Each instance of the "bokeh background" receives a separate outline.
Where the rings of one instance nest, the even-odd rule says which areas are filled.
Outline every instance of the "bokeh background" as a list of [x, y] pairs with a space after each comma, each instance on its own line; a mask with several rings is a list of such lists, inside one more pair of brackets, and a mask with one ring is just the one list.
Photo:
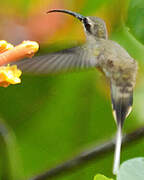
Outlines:
[[[0, 152], [0, 180], [23, 180], [28, 179], [69, 159], [85, 149], [95, 146], [113, 137], [116, 131], [116, 127], [111, 110], [109, 86], [104, 77], [96, 70], [87, 70], [85, 71], [65, 74], [44, 76], [22, 75], [22, 83], [17, 85], [6, 88], [0, 88]], [[125, 122], [124, 127], [124, 132], [130, 132], [135, 129], [144, 125], [144, 26], [144, 0], [59, 0], [6, 0], [0, 2], [0, 39], [3, 39], [16, 45], [24, 40], [34, 40], [40, 43], [40, 49], [39, 54], [41, 54], [73, 46], [85, 41], [85, 37], [81, 23], [74, 18], [65, 14], [58, 13], [46, 14], [49, 9], [53, 9], [60, 8], [75, 11], [87, 16], [97, 16], [103, 18], [107, 25], [109, 33], [109, 38], [121, 44], [130, 54], [134, 58], [139, 62], [139, 70], [137, 78], [137, 82], [134, 94], [134, 107], [132, 112]], [[97, 160], [92, 161], [80, 167], [74, 171], [52, 179], [71, 180], [92, 180], [95, 174], [100, 173], [113, 178], [112, 174], [113, 152]], [[127, 147], [123, 148], [121, 159], [123, 161], [135, 157], [144, 156], [144, 139]]]

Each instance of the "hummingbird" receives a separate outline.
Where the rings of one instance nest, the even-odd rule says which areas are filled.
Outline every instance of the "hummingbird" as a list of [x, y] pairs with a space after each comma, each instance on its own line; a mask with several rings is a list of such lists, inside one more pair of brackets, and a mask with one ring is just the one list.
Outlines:
[[135, 85], [136, 80], [137, 68], [138, 66], [136, 61], [130, 56], [126, 50], [117, 43], [113, 41], [108, 39], [108, 33], [106, 25], [104, 21], [100, 18], [93, 16], [84, 16], [78, 13], [67, 10], [59, 9], [55, 9], [47, 12], [47, 13], [51, 13], [56, 12], [65, 13], [75, 17], [83, 24], [84, 29], [86, 38], [86, 42], [82, 45], [56, 52], [47, 54], [40, 56], [35, 57], [31, 59], [25, 59], [16, 63], [20, 69], [21, 69], [25, 72], [30, 72], [37, 74], [48, 74], [52, 73], [63, 72], [80, 69], [87, 68], [96, 68], [102, 71], [108, 80], [110, 85], [111, 93], [111, 98], [113, 115], [116, 122], [117, 128], [115, 147], [114, 163], [113, 168], [113, 174], [117, 174], [119, 169], [120, 163], [120, 157], [122, 138], [122, 129], [124, 121], [132, 110], [133, 98], [133, 89]]

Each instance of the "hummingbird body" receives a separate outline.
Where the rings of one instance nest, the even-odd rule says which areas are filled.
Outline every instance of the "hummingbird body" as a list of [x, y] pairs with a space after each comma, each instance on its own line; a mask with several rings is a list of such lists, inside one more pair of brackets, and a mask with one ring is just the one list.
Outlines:
[[135, 85], [136, 80], [137, 68], [137, 63], [121, 46], [113, 41], [105, 39], [97, 38], [92, 38], [86, 45], [86, 49], [88, 49], [91, 56], [91, 59], [95, 59], [96, 65], [94, 65], [100, 69], [100, 70], [104, 72], [105, 75], [109, 81], [111, 86], [111, 94], [113, 110], [114, 117], [118, 124], [119, 122], [122, 127], [125, 118], [127, 117], [130, 112], [133, 100], [133, 89]]
[[105, 23], [102, 19], [96, 17], [90, 16], [86, 17], [76, 13], [66, 10], [52, 10], [47, 13], [60, 12], [68, 14], [73, 16], [80, 20], [83, 24], [86, 36], [86, 40], [85, 44], [80, 46], [69, 49], [63, 50], [59, 52], [52, 53], [32, 58], [32, 60], [25, 60], [15, 63], [25, 72], [29, 72], [45, 74], [54, 73], [64, 71], [69, 71], [75, 69], [88, 68], [95, 67], [103, 71], [110, 83], [111, 91], [111, 96], [113, 112], [114, 118], [116, 122], [117, 126], [116, 145], [113, 172], [115, 174], [117, 174], [119, 168], [120, 160], [120, 154], [122, 138], [122, 127], [125, 119], [128, 115], [132, 109], [133, 95], [133, 89], [135, 85], [136, 79], [137, 67], [137, 63], [127, 52], [127, 51], [114, 41], [108, 40], [108, 36], [107, 29]]
[[132, 109], [133, 97], [133, 89], [135, 85], [136, 80], [137, 68], [137, 62], [118, 44], [113, 41], [105, 39], [98, 38], [94, 38], [90, 40], [90, 47], [92, 44], [92, 40], [94, 45], [92, 51], [92, 46], [91, 49], [91, 56], [93, 54], [92, 58], [96, 57], [96, 67], [97, 67], [102, 71], [103, 71], [108, 80], [109, 80], [111, 88], [111, 95], [113, 114], [115, 120], [117, 124], [117, 134], [116, 141], [115, 158], [113, 170], [113, 173], [117, 175], [119, 167], [120, 161], [120, 156], [122, 137], [122, 129], [125, 118], [128, 116]]

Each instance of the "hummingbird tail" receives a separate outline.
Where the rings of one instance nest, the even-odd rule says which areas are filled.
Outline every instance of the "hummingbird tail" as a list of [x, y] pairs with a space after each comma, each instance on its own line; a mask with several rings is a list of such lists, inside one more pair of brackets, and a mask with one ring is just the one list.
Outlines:
[[111, 84], [111, 95], [112, 103], [113, 113], [115, 120], [117, 124], [117, 131], [116, 140], [115, 153], [114, 160], [113, 173], [116, 174], [117, 174], [118, 170], [119, 170], [120, 160], [121, 144], [122, 142], [122, 127], [125, 119], [129, 114], [131, 112], [133, 100], [133, 88], [132, 86], [126, 87], [116, 86], [115, 84]]
[[123, 124], [123, 123], [125, 119], [130, 113], [132, 109], [133, 97], [133, 88], [132, 86], [126, 87], [117, 86], [113, 84], [111, 84], [111, 95], [112, 103], [113, 115], [115, 120], [118, 126], [120, 124], [122, 128]]
[[120, 125], [119, 125], [117, 130], [116, 139], [115, 149], [114, 160], [113, 169], [113, 173], [115, 176], [118, 172], [120, 163], [120, 155], [121, 151], [122, 137], [122, 129]]

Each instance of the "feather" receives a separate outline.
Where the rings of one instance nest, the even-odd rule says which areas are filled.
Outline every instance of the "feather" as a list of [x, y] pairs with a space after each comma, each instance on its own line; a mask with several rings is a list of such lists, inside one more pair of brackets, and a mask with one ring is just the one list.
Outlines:
[[15, 64], [24, 72], [36, 74], [51, 74], [61, 72], [65, 72], [80, 69], [86, 68], [95, 67], [97, 62], [96, 63], [96, 58], [90, 58], [91, 56], [89, 52], [84, 46], [73, 47], [75, 48], [66, 49], [61, 51], [40, 56], [34, 57], [31, 59], [25, 59], [21, 61], [13, 63]]
[[132, 108], [133, 99], [133, 95], [132, 91], [133, 87], [126, 87], [116, 86], [115, 84], [111, 84], [111, 93], [112, 105], [114, 118], [117, 124], [117, 133], [116, 137], [115, 154], [114, 158], [113, 173], [116, 174], [117, 174], [119, 169], [120, 161], [121, 144], [122, 142], [122, 127], [125, 119], [129, 114]]

